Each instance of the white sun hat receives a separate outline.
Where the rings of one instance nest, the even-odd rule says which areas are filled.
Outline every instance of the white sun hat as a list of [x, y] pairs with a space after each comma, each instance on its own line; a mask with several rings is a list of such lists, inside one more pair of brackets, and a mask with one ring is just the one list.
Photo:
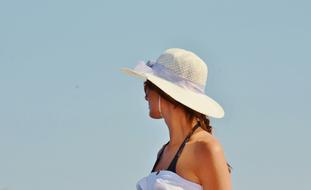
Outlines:
[[182, 104], [198, 112], [211, 117], [218, 118], [224, 117], [224, 109], [217, 102], [205, 94], [205, 89], [208, 73], [208, 68], [204, 61], [192, 52], [178, 48], [171, 48], [164, 51], [156, 61], [149, 61], [146, 63], [142, 61], [139, 62], [134, 69], [124, 68], [120, 70], [129, 75], [141, 78], [145, 80], [149, 80], [171, 97]]

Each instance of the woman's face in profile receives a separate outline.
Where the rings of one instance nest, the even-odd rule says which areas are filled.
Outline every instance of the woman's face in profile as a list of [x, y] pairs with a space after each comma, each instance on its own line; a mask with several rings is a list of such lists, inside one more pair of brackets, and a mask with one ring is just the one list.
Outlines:
[[153, 118], [161, 118], [161, 116], [159, 112], [159, 94], [149, 85], [145, 83], [144, 82], [145, 99], [147, 102], [148, 100], [149, 110], [149, 116]]

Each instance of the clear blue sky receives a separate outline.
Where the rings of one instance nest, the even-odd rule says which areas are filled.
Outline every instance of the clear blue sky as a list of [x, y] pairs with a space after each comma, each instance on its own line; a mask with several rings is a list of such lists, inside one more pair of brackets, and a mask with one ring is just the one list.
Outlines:
[[215, 130], [215, 135], [223, 145], [227, 160], [233, 167], [232, 177], [234, 189], [241, 190], [283, 189], [311, 190], [311, 153], [308, 147], [310, 143], [311, 69], [310, 51], [311, 47], [310, 1], [271, 0], [253, 1], [242, 0], [200, 1], [78, 1], [68, 0], [30, 1], [2, 0], [0, 4], [0, 190], [34, 190], [135, 189], [135, 182], [150, 172], [158, 150], [168, 139], [168, 132], [163, 120], [153, 120], [148, 117], [148, 107], [144, 99], [141, 80], [124, 76], [118, 69], [122, 67], [134, 67], [138, 60], [156, 59], [165, 49], [172, 47], [184, 48], [195, 52], [207, 62], [209, 70], [206, 92], [224, 107], [226, 116], [222, 119], [212, 119], [211, 123]]

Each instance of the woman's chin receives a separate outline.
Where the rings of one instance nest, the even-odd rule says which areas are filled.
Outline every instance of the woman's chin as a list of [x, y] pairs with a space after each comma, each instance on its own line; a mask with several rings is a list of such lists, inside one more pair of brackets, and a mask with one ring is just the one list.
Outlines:
[[154, 119], [160, 119], [162, 117], [160, 115], [152, 113], [153, 112], [149, 112], [149, 116]]

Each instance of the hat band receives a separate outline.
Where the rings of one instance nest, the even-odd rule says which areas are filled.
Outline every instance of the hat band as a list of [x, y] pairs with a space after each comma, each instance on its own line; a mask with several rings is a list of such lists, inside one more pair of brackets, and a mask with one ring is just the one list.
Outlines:
[[147, 73], [155, 75], [171, 82], [177, 85], [182, 88], [192, 91], [196, 93], [205, 94], [204, 91], [204, 86], [197, 84], [174, 73], [163, 65], [156, 62], [150, 61], [149, 60], [146, 64], [144, 61], [140, 61], [136, 66], [134, 69], [136, 71], [142, 73]]

